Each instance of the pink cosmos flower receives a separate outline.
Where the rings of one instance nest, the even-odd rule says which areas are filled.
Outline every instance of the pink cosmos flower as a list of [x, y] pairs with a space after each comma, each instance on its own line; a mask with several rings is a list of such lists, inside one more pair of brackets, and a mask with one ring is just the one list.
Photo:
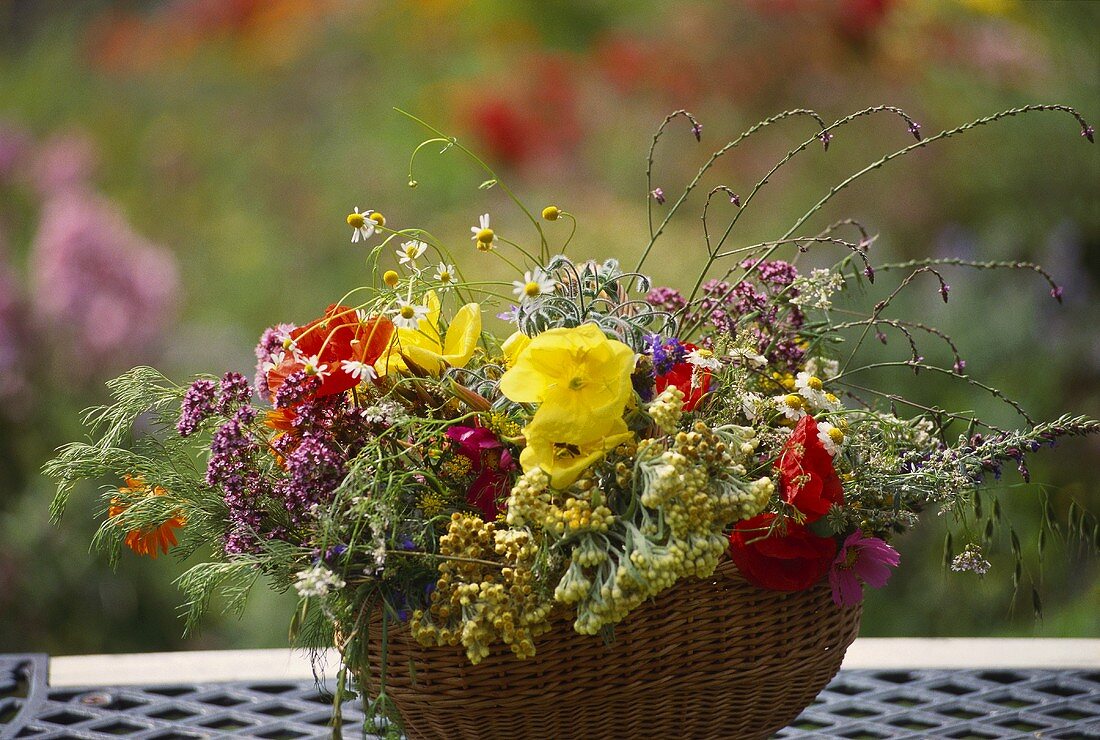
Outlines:
[[516, 467], [511, 454], [492, 431], [480, 427], [453, 426], [446, 431], [447, 436], [458, 444], [458, 451], [470, 460], [475, 478], [466, 494], [467, 503], [483, 512], [487, 522], [495, 519], [500, 510], [499, 502], [509, 490], [512, 472]]
[[880, 538], [864, 537], [859, 529], [846, 538], [829, 571], [829, 579], [834, 603], [844, 607], [857, 605], [863, 600], [862, 585], [865, 584], [879, 589], [886, 584], [891, 575], [890, 568], [899, 565], [901, 555], [892, 547]]

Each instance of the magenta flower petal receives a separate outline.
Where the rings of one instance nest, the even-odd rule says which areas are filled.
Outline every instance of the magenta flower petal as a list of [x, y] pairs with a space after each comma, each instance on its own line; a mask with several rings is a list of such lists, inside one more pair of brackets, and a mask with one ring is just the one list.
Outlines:
[[845, 607], [855, 606], [861, 602], [863, 597], [862, 588], [857, 577], [849, 570], [834, 569], [830, 570], [829, 577], [833, 600], [838, 606]]
[[851, 570], [865, 583], [874, 588], [880, 588], [886, 585], [891, 575], [890, 567], [884, 562], [870, 560], [861, 555]]
[[891, 568], [896, 567], [900, 561], [900, 554], [883, 540], [872, 537], [864, 537], [860, 530], [856, 530], [846, 538], [832, 565], [829, 576], [834, 602], [840, 606], [851, 606], [859, 603], [862, 599], [862, 585], [880, 588], [887, 583], [891, 575]]

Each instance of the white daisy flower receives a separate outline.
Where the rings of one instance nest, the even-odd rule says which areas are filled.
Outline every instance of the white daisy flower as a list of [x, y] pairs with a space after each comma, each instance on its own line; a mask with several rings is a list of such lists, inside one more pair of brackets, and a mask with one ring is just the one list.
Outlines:
[[802, 371], [797, 374], [795, 382], [795, 386], [799, 394], [804, 398], [811, 403], [813, 408], [824, 408], [828, 402], [822, 381], [816, 376], [812, 375], [808, 372]]
[[712, 351], [704, 348], [697, 348], [686, 355], [685, 360], [697, 368], [706, 369], [716, 371], [722, 369], [722, 362]]
[[556, 281], [540, 268], [537, 268], [533, 271], [526, 271], [522, 281], [513, 281], [513, 293], [522, 301], [532, 300], [541, 296], [553, 293], [556, 288]]
[[749, 422], [754, 422], [759, 415], [765, 399], [757, 394], [753, 393], [745, 393], [740, 399], [742, 411], [744, 415]]
[[341, 369], [347, 374], [359, 381], [372, 380], [377, 377], [377, 373], [372, 366], [361, 361], [343, 360], [341, 364]]
[[494, 232], [490, 227], [490, 218], [488, 212], [479, 217], [479, 225], [471, 227], [472, 239], [475, 240], [477, 248], [481, 251], [487, 251], [491, 249], [495, 238]]
[[429, 310], [427, 306], [416, 305], [400, 299], [397, 306], [393, 311], [393, 323], [397, 328], [417, 329], [420, 321], [426, 318]]
[[354, 207], [354, 212], [348, 215], [346, 220], [349, 226], [353, 227], [353, 235], [351, 240], [353, 243], [358, 242], [361, 238], [365, 241], [374, 233], [378, 225], [377, 221], [370, 217], [373, 211], [369, 210], [360, 213], [358, 207]]
[[827, 421], [818, 422], [818, 437], [825, 449], [831, 456], [835, 456], [843, 447], [845, 440], [845, 436], [842, 430]]
[[263, 364], [262, 368], [265, 373], [267, 373], [279, 366], [283, 362], [286, 357], [285, 353], [281, 351], [275, 351], [270, 354], [268, 361]]
[[442, 284], [443, 288], [448, 288], [453, 286], [456, 281], [456, 275], [455, 266], [440, 262], [433, 277]]
[[827, 411], [834, 412], [840, 411], [843, 407], [843, 406], [839, 398], [832, 393], [826, 392], [825, 395], [825, 401], [822, 405], [822, 408]]
[[306, 375], [317, 376], [323, 379], [331, 374], [328, 365], [320, 362], [318, 355], [304, 358], [302, 361], [304, 371]]
[[805, 404], [802, 398], [796, 394], [787, 394], [773, 397], [772, 399], [778, 411], [782, 413], [784, 417], [792, 421], [797, 421], [806, 415]]
[[400, 264], [409, 266], [412, 270], [416, 268], [416, 260], [424, 254], [428, 246], [427, 244], [418, 240], [412, 240], [403, 243], [396, 251]]

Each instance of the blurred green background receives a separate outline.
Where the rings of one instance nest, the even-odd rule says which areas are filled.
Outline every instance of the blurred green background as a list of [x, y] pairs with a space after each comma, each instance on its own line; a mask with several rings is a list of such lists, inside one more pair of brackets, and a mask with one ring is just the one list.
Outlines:
[[[711, 152], [761, 118], [795, 107], [815, 107], [828, 122], [864, 106], [888, 103], [906, 108], [928, 135], [995, 111], [1032, 102], [1066, 103], [1100, 121], [1100, 3], [918, 0], [757, 0], [734, 3], [523, 1], [185, 0], [69, 3], [62, 0], [0, 0], [0, 651], [71, 653], [284, 645], [292, 601], [258, 591], [242, 619], [210, 616], [202, 634], [184, 641], [173, 579], [187, 564], [127, 557], [116, 572], [88, 550], [98, 501], [89, 488], [57, 528], [48, 522], [49, 485], [37, 471], [56, 446], [81, 435], [78, 410], [104, 399], [103, 380], [136, 363], [153, 362], [179, 381], [198, 371], [251, 370], [254, 341], [273, 322], [309, 320], [347, 289], [366, 281], [362, 245], [351, 245], [344, 215], [354, 206], [384, 211], [391, 224], [423, 226], [463, 247], [477, 215], [490, 210], [497, 232], [530, 240], [523, 218], [461, 157], [429, 147], [417, 158], [418, 189], [408, 188], [408, 156], [424, 132], [390, 109], [397, 105], [440, 127], [484, 155], [533, 210], [553, 201], [579, 218], [573, 255], [632, 259], [646, 242], [645, 156], [653, 130], [669, 111], [688, 107], [704, 125], [701, 144], [677, 121], [659, 148], [654, 182], [673, 197]], [[933, 283], [912, 289], [901, 312], [950, 331], [974, 375], [1009, 392], [1037, 417], [1100, 411], [1100, 159], [1066, 115], [1038, 114], [984, 128], [901, 159], [835, 198], [811, 227], [851, 216], [878, 233], [875, 262], [926, 256], [1038, 260], [1066, 287], [1062, 306], [1035, 275], [947, 272], [953, 300], [943, 307]], [[1038, 564], [1039, 494], [1044, 491], [1063, 527], [1072, 499], [1099, 511], [1100, 439], [1070, 441], [1033, 459], [1034, 486], [1009, 473], [995, 490], [1030, 556], [1018, 599], [1013, 601], [1007, 527], [1001, 528], [987, 578], [946, 574], [941, 564], [945, 522], [930, 511], [922, 528], [898, 540], [903, 566], [886, 590], [868, 593], [864, 636], [970, 635], [1099, 636], [1100, 580], [1095, 555], [1055, 541]], [[815, 146], [771, 181], [733, 234], [739, 246], [781, 234], [836, 181], [910, 140], [901, 120], [878, 115], [841, 129], [826, 154]], [[804, 119], [777, 125], [721, 160], [704, 185], [727, 184], [744, 197], [775, 160], [813, 133]], [[701, 240], [696, 197], [673, 224], [649, 266], [658, 283], [680, 284], [693, 277]], [[956, 385], [886, 371], [874, 381], [915, 398], [1008, 420], [1002, 408]], [[1032, 617], [1030, 584], [1044, 596], [1044, 619]], [[854, 303], [885, 296], [888, 275]], [[897, 340], [877, 352], [905, 358]], [[840, 255], [808, 255], [824, 265]]]

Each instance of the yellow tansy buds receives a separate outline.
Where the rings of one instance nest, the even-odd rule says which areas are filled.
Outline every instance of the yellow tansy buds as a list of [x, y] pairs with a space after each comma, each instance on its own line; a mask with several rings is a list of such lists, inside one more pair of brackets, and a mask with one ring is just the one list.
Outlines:
[[556, 221], [561, 214], [560, 208], [551, 205], [546, 207], [542, 211], [542, 218], [548, 221]]
[[396, 271], [392, 270], [387, 270], [383, 276], [383, 282], [388, 286], [392, 288], [398, 284], [400, 277]]

